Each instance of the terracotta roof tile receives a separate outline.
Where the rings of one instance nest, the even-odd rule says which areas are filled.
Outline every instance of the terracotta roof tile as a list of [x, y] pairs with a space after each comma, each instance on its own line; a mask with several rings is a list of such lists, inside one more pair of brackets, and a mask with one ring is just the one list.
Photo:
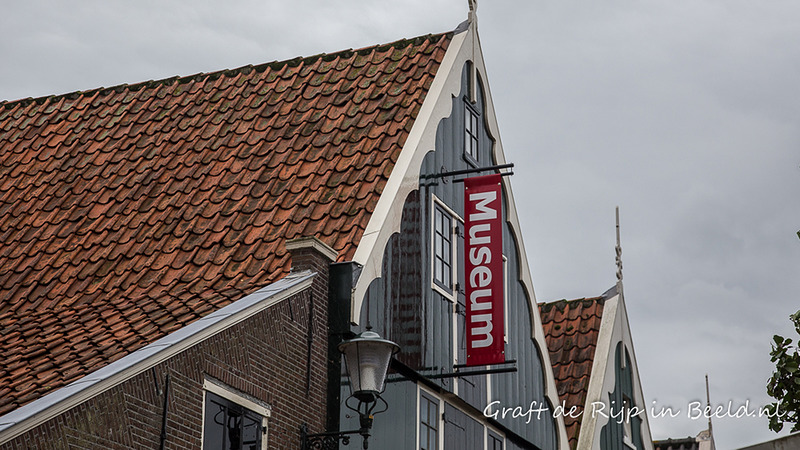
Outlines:
[[283, 245], [286, 239], [314, 235], [338, 251], [342, 261], [351, 259], [450, 41], [451, 34], [439, 34], [379, 46], [236, 69], [41, 98], [0, 103], [0, 356], [0, 415], [91, 372], [287, 274], [290, 262]]
[[[605, 300], [601, 297], [567, 301], [565, 300], [539, 304], [541, 318], [560, 401], [565, 402], [567, 410], [575, 405], [577, 412], [584, 409]], [[576, 448], [580, 429], [582, 415], [575, 418], [577, 414], [564, 416], [570, 448]]]

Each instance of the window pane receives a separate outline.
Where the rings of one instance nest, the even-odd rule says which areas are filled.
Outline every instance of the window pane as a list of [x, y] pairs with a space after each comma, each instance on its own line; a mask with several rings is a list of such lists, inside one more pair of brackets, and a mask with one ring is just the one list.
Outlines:
[[210, 392], [206, 392], [206, 402], [203, 432], [203, 448], [209, 450], [237, 450], [241, 449], [258, 450], [261, 446], [262, 434], [262, 416], [235, 403]]
[[229, 410], [229, 416], [227, 422], [227, 433], [230, 449], [242, 449], [241, 426], [242, 424], [241, 419], [241, 415], [237, 412]]
[[479, 134], [479, 123], [477, 113], [465, 104], [465, 119], [464, 148], [464, 152], [476, 160], [478, 159], [479, 142], [478, 138]]
[[490, 431], [488, 436], [489, 438], [488, 446], [488, 450], [503, 450], [503, 443], [502, 438], [495, 434]]
[[250, 450], [256, 450], [260, 447], [260, 439], [262, 432], [261, 428], [262, 426], [260, 417], [252, 417], [249, 415], [245, 415], [243, 421], [243, 448]]
[[211, 400], [207, 400], [205, 415], [205, 421], [203, 435], [203, 447], [207, 449], [225, 449], [225, 435], [226, 411], [225, 407]]
[[438, 422], [438, 402], [422, 395], [420, 399], [420, 449], [427, 450], [436, 450], [438, 446], [437, 432]]
[[452, 288], [452, 219], [450, 215], [437, 205], [434, 208], [433, 259], [433, 275], [434, 281], [441, 283], [443, 287]]

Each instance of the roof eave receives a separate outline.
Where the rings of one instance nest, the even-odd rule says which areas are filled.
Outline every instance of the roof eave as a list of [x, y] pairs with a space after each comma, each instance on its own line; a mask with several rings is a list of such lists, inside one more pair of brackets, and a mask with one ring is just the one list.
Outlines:
[[57, 416], [71, 408], [151, 368], [184, 350], [215, 335], [288, 298], [310, 287], [316, 274], [310, 270], [291, 274], [206, 316], [108, 365], [89, 374], [70, 384], [0, 417], [0, 445], [5, 443]]

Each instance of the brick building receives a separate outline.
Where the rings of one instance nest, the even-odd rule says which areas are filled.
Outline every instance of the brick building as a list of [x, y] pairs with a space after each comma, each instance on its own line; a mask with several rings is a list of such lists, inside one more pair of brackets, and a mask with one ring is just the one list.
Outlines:
[[[208, 315], [176, 332], [154, 342], [53, 393], [46, 405], [32, 403], [5, 416], [10, 421], [18, 421], [27, 429], [4, 444], [2, 448], [158, 448], [166, 443], [171, 448], [260, 448], [261, 442], [287, 443], [296, 442], [298, 429], [303, 423], [320, 430], [324, 425], [326, 386], [325, 379], [327, 338], [325, 272], [313, 272], [307, 267]], [[317, 255], [319, 266], [325, 268], [328, 262], [324, 255]], [[269, 448], [295, 448], [287, 444]]]

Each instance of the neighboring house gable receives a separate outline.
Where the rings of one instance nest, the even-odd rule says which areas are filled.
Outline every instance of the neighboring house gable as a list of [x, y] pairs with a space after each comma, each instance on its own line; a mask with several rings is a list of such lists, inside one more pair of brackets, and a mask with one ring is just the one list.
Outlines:
[[[646, 408], [633, 349], [633, 345], [620, 284], [600, 297], [541, 304], [542, 318], [561, 398], [568, 412], [574, 406], [579, 416], [565, 419], [572, 449], [622, 450], [635, 449], [641, 450], [653, 448]], [[620, 420], [620, 411], [639, 413], [628, 420]]]
[[605, 297], [596, 297], [569, 301], [563, 300], [539, 305], [544, 331], [547, 337], [548, 348], [560, 399], [565, 406], [565, 410], [572, 413], [564, 415], [565, 424], [571, 448], [576, 448], [582, 420], [584, 416], [586, 401], [603, 313]]
[[[654, 450], [716, 450], [711, 421], [709, 418], [708, 429], [700, 431], [696, 437], [691, 437], [672, 439], [674, 438], [659, 440], [653, 442]], [[798, 445], [791, 445], [791, 440], [783, 438], [764, 443], [747, 447], [739, 450], [772, 450], [787, 449], [791, 447], [795, 447]], [[795, 440], [799, 440], [800, 435], [794, 435]]]

